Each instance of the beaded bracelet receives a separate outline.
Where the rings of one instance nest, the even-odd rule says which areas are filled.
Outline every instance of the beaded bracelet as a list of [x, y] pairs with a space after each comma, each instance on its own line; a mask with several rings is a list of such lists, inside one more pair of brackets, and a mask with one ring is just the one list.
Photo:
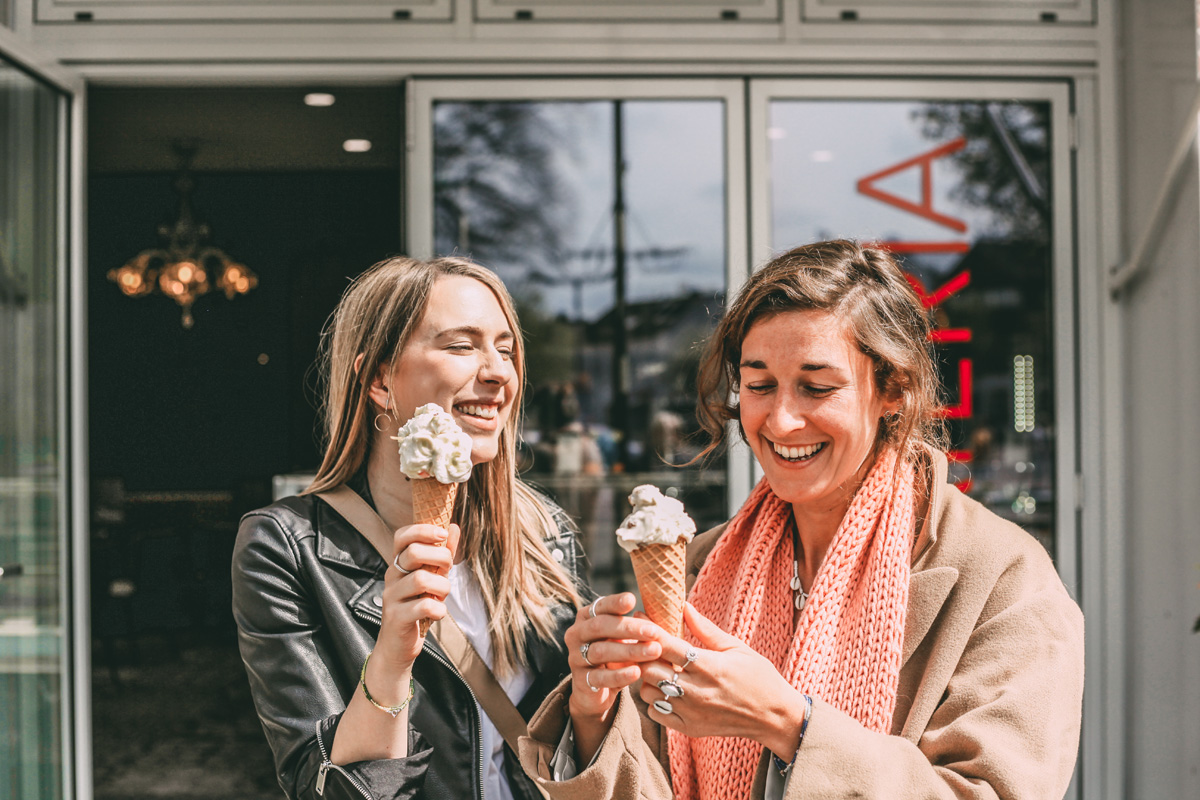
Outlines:
[[364, 695], [369, 702], [380, 710], [390, 714], [394, 718], [398, 716], [409, 704], [414, 695], [415, 687], [415, 679], [410, 677], [410, 684], [408, 696], [400, 705], [392, 707], [382, 705], [373, 698], [368, 689], [365, 679], [365, 675], [371, 654], [369, 651], [363, 665], [360, 676], [360, 682]]
[[793, 765], [798, 754], [799, 749], [803, 742], [812, 713], [813, 707], [813, 698], [805, 693], [804, 698], [806, 706], [803, 720], [801, 725], [799, 739], [796, 750], [791, 761], [787, 763], [783, 762], [778, 756], [772, 753], [773, 762], [775, 767], [779, 772], [781, 776], [786, 775], [787, 771]]

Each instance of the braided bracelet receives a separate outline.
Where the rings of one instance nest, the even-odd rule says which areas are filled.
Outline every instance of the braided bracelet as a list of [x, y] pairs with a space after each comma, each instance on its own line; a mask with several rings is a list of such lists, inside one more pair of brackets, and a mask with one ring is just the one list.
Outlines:
[[772, 752], [772, 757], [775, 768], [778, 770], [781, 776], [786, 775], [787, 771], [794, 763], [799, 750], [800, 745], [802, 745], [812, 713], [813, 705], [813, 699], [809, 694], [803, 695], [805, 702], [805, 713], [801, 726], [799, 740], [796, 752], [793, 756], [791, 762], [786, 763]]
[[371, 653], [369, 652], [363, 664], [360, 676], [360, 682], [364, 695], [369, 702], [380, 710], [390, 714], [394, 719], [408, 706], [414, 695], [415, 687], [415, 679], [410, 676], [410, 684], [408, 696], [400, 705], [391, 707], [383, 705], [374, 699], [369, 691], [365, 680], [365, 676]]

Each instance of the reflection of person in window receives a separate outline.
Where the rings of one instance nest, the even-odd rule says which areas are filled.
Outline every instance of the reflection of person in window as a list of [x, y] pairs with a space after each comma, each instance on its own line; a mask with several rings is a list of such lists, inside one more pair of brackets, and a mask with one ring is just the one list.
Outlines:
[[533, 717], [523, 763], [555, 798], [761, 798], [854, 797], [1062, 798], [1072, 774], [1080, 729], [1083, 661], [1083, 620], [1044, 551], [1027, 533], [995, 515], [948, 484], [935, 368], [927, 348], [930, 320], [890, 255], [848, 242], [825, 242], [783, 253], [750, 278], [712, 337], [698, 382], [700, 419], [715, 448], [726, 443], [726, 424], [736, 420], [765, 477], [732, 521], [694, 539], [688, 550], [687, 640], [673, 637], [646, 620], [625, 616], [635, 604], [629, 593], [603, 597], [566, 632], [573, 673]]
[[[527, 715], [569, 670], [561, 636], [580, 603], [577, 568], [581, 566], [573, 527], [563, 513], [516, 478], [514, 460], [524, 364], [518, 324], [508, 294], [493, 273], [458, 257], [423, 263], [398, 257], [379, 264], [356, 280], [340, 303], [327, 338], [327, 447], [322, 467], [306, 492], [245, 516], [240, 527], [233, 565], [233, 608], [254, 700], [276, 760], [279, 781], [289, 799], [442, 797], [535, 800], [541, 797], [458, 671], [451, 667], [434, 631], [422, 638], [417, 621], [452, 616], [510, 699]], [[472, 476], [460, 489], [450, 529], [414, 523], [412, 484], [402, 475], [394, 435], [417, 408], [431, 401], [444, 407], [472, 439]], [[394, 536], [378, 549], [316, 493], [347, 486], [372, 505]]]
[[559, 425], [554, 438], [554, 472], [558, 475], [599, 475], [603, 473], [603, 459], [595, 439], [580, 420], [580, 406], [573, 384], [567, 383], [558, 391], [557, 416]]

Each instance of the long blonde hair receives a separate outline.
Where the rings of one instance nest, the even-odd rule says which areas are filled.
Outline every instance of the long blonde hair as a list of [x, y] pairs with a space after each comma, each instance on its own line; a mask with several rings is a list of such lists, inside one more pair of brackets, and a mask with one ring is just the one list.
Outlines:
[[490, 288], [516, 337], [512, 361], [516, 374], [512, 412], [500, 434], [497, 458], [475, 466], [457, 500], [453, 519], [461, 526], [465, 559], [479, 583], [487, 609], [495, 670], [504, 676], [526, 661], [526, 635], [531, 631], [548, 642], [557, 633], [550, 610], [555, 603], [570, 602], [578, 608], [582, 601], [573, 583], [549, 554], [542, 540], [557, 533], [558, 526], [536, 494], [516, 476], [516, 449], [525, 376], [524, 346], [511, 297], [495, 273], [464, 258], [448, 257], [423, 261], [397, 256], [374, 265], [351, 284], [323, 333], [320, 357], [325, 447], [322, 464], [305, 493], [314, 493], [340, 486], [357, 473], [369, 455], [376, 411], [368, 396], [369, 381], [383, 369], [390, 371], [425, 313], [432, 287], [442, 276], [466, 276]]

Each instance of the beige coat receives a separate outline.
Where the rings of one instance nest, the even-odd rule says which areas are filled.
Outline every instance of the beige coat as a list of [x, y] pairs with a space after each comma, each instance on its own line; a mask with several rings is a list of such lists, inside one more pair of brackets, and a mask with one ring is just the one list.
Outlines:
[[[809, 727], [796, 759], [785, 800], [844, 798], [953, 798], [1058, 799], [1066, 792], [1078, 751], [1083, 683], [1083, 618], [1043, 548], [1019, 527], [1001, 519], [947, 483], [946, 459], [936, 454], [928, 518], [915, 545], [898, 696], [891, 736], [872, 732], [850, 717], [816, 697]], [[548, 765], [565, 728], [569, 679], [550, 694], [530, 722], [530, 735], [520, 742], [522, 765], [555, 800], [672, 797], [664, 768], [665, 740], [660, 727], [641, 714], [628, 692], [621, 694], [613, 727], [592, 764], [572, 780], [552, 782]], [[689, 548], [688, 588], [721, 533], [724, 526], [697, 537]], [[765, 753], [758, 765], [751, 798], [761, 800], [770, 759]]]

